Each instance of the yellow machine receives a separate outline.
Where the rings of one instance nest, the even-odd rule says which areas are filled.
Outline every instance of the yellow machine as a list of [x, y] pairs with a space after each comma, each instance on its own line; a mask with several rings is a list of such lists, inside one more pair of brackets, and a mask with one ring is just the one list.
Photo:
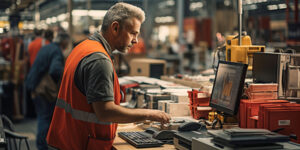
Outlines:
[[238, 40], [238, 38], [234, 38], [237, 36], [227, 36], [226, 39], [226, 61], [237, 62], [241, 63], [248, 64], [248, 70], [252, 70], [253, 54], [253, 53], [260, 52], [264, 52], [265, 50], [265, 46], [253, 45], [252, 44], [250, 36], [243, 36], [242, 39], [242, 43], [243, 44], [239, 45]]

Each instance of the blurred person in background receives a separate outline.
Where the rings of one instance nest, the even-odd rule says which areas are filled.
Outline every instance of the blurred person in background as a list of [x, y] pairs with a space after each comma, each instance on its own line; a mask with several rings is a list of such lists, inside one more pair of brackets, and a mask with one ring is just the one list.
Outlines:
[[122, 96], [119, 84], [118, 77], [113, 66], [112, 55], [112, 51], [117, 50], [125, 54], [133, 45], [137, 43], [137, 37], [139, 34], [141, 25], [145, 18], [144, 12], [139, 8], [135, 6], [121, 2], [114, 5], [109, 9], [104, 17], [101, 31], [96, 32], [86, 40], [78, 44], [72, 51], [66, 61], [64, 73], [61, 84], [54, 113], [47, 137], [47, 142], [52, 149], [71, 150], [94, 149], [111, 150], [114, 139], [116, 135], [117, 123], [128, 123], [146, 120], [146, 119], [165, 123], [169, 122], [170, 116], [164, 112], [159, 110], [143, 109], [130, 109], [120, 106], [119, 107]]
[[[56, 37], [53, 42], [47, 45], [42, 47], [38, 53], [36, 59], [33, 64], [28, 74], [26, 81], [26, 88], [31, 92], [37, 115], [38, 124], [38, 128], [36, 140], [37, 147], [39, 150], [43, 150], [48, 149], [47, 143], [46, 141], [46, 137], [49, 127], [54, 109], [57, 95], [47, 95], [47, 92], [50, 92], [56, 89], [58, 91], [61, 78], [63, 73], [64, 67], [64, 63], [63, 50], [65, 50], [71, 38], [65, 33], [59, 33]], [[46, 91], [39, 91], [44, 90]]]
[[53, 37], [53, 32], [51, 30], [47, 30], [45, 33], [45, 36], [48, 36], [44, 38], [42, 37], [43, 31], [41, 30], [36, 29], [34, 30], [35, 38], [28, 46], [28, 51], [30, 67], [32, 66], [38, 53], [42, 46], [46, 45], [50, 43]]

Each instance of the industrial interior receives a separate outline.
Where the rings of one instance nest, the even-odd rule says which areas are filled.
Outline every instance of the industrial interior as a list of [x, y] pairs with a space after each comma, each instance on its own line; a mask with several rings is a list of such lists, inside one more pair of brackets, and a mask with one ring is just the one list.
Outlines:
[[300, 2], [296, 0], [0, 0], [0, 149], [7, 150], [29, 149], [34, 150], [90, 150], [94, 149], [105, 150], [132, 150], [136, 149], [167, 150], [262, 150], [300, 150], [300, 29], [299, 12]]

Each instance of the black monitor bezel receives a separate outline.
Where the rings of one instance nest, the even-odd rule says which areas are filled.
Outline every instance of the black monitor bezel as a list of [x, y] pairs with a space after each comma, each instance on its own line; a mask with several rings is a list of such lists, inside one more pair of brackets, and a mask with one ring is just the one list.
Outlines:
[[[238, 111], [240, 100], [241, 97], [243, 92], [244, 84], [247, 71], [248, 65], [246, 64], [232, 62], [224, 61], [219, 61], [218, 63], [217, 70], [215, 76], [214, 84], [213, 85], [213, 89], [211, 94], [210, 101], [209, 103], [210, 107], [214, 108], [218, 111], [222, 112], [229, 115], [235, 115]], [[221, 63], [224, 64], [226, 64], [240, 66], [242, 67], [242, 73], [240, 81], [239, 89], [238, 90], [238, 94], [237, 98], [235, 102], [235, 106], [234, 110], [231, 110], [229, 109], [216, 104], [212, 103], [212, 96], [215, 89], [215, 86], [216, 82], [215, 82], [217, 78], [219, 66]]]

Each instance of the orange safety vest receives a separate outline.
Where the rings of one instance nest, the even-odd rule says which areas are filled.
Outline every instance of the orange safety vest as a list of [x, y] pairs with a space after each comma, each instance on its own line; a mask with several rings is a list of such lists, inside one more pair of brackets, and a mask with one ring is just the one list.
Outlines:
[[[96, 149], [101, 150], [109, 150], [112, 148], [112, 144], [116, 134], [117, 124], [109, 122], [100, 122], [92, 108], [92, 105], [88, 103], [86, 96], [83, 95], [75, 85], [74, 78], [76, 68], [79, 63], [84, 57], [94, 53], [100, 52], [104, 54], [112, 60], [104, 48], [99, 42], [91, 40], [85, 40], [75, 47], [72, 52], [67, 59], [65, 64], [65, 68], [62, 81], [57, 100], [51, 124], [48, 132], [47, 139], [48, 144], [61, 150], [86, 150], [84, 149], [92, 150]], [[118, 78], [114, 70], [114, 94], [115, 104], [119, 105], [121, 98], [120, 89], [119, 85]]]

